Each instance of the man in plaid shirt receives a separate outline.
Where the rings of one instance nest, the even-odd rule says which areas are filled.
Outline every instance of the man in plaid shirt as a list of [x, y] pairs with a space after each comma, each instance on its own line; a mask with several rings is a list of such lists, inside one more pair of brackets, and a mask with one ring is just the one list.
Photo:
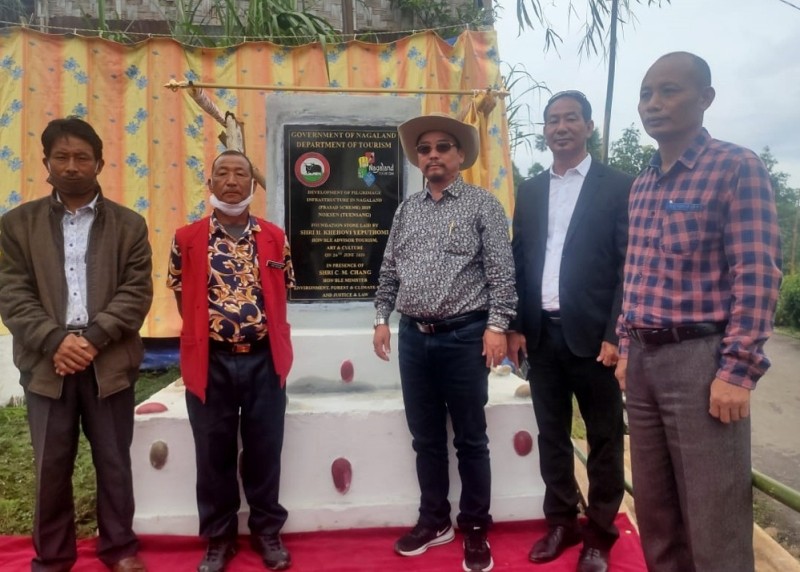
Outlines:
[[622, 315], [619, 322], [620, 350], [617, 378], [626, 392], [637, 515], [648, 570], [663, 572], [753, 571], [749, 394], [770, 364], [762, 349], [769, 335], [781, 280], [778, 224], [774, 197], [766, 167], [752, 151], [712, 138], [702, 125], [704, 112], [715, 99], [708, 63], [693, 54], [678, 51], [661, 57], [651, 66], [642, 82], [638, 109], [646, 132], [658, 142], [658, 151], [633, 184], [629, 206], [629, 240], [625, 267]]

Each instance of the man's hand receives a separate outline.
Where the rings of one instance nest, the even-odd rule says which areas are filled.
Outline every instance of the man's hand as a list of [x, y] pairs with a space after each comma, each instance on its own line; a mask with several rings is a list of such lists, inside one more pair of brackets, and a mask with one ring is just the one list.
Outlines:
[[624, 392], [626, 388], [626, 380], [627, 358], [620, 357], [617, 362], [615, 372], [615, 376], [618, 382], [620, 389]]
[[519, 371], [520, 365], [519, 360], [520, 352], [527, 359], [527, 350], [526, 339], [524, 335], [518, 332], [508, 332], [506, 335], [508, 353], [508, 357], [515, 367], [516, 371]]
[[482, 355], [486, 357], [486, 366], [490, 368], [495, 365], [500, 365], [505, 357], [507, 348], [506, 337], [506, 333], [498, 333], [487, 329], [484, 333], [483, 340], [483, 350]]
[[54, 368], [56, 373], [61, 376], [73, 374], [85, 370], [91, 363], [98, 353], [98, 350], [89, 341], [82, 337], [69, 333], [62, 341], [53, 357]]
[[385, 361], [389, 361], [391, 332], [388, 325], [379, 325], [374, 328], [373, 345], [375, 354], [381, 359]]
[[603, 341], [601, 344], [601, 349], [595, 361], [600, 362], [607, 367], [612, 367], [616, 365], [619, 359], [618, 349], [616, 345], [609, 342]]
[[712, 383], [710, 389], [710, 407], [709, 412], [711, 416], [718, 419], [723, 423], [727, 424], [731, 422], [735, 422], [748, 417], [750, 412], [750, 402], [751, 390], [747, 388], [731, 384], [720, 378], [715, 378]]

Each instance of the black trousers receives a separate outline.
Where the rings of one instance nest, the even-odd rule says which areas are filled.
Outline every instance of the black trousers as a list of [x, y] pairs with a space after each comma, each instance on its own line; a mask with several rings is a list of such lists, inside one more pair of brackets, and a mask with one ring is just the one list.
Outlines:
[[209, 362], [209, 377], [205, 403], [191, 393], [186, 393], [187, 407], [195, 444], [197, 475], [196, 489], [200, 526], [198, 531], [202, 537], [235, 537], [238, 533], [238, 511], [240, 507], [239, 481], [237, 475], [239, 453], [238, 436], [241, 432], [241, 475], [243, 488], [250, 510], [248, 525], [252, 535], [267, 535], [277, 533], [285, 522], [288, 513], [279, 503], [279, 492], [286, 397], [274, 368], [269, 346], [249, 354], [236, 354], [211, 348]]
[[138, 552], [138, 541], [132, 529], [134, 510], [130, 452], [133, 430], [134, 391], [132, 387], [102, 399], [98, 397], [98, 390], [93, 367], [85, 371], [65, 377], [61, 398], [53, 399], [26, 391], [27, 412], [36, 467], [36, 502], [34, 516], [33, 539], [36, 555], [32, 562], [33, 572], [68, 571], [77, 559], [72, 479], [81, 426], [90, 444], [97, 482], [97, 518], [99, 530], [97, 549], [99, 559], [109, 566]]
[[571, 432], [574, 394], [586, 426], [589, 451], [587, 467], [589, 486], [587, 515], [588, 524], [584, 531], [584, 544], [598, 548], [609, 548], [618, 537], [619, 533], [614, 523], [624, 492], [624, 428], [621, 393], [612, 368], [606, 367], [593, 358], [578, 357], [571, 353], [567, 346], [560, 326], [546, 319], [539, 348], [529, 351], [531, 394], [539, 432], [538, 440], [541, 473], [546, 486], [544, 512], [549, 525], [573, 525], [577, 516], [579, 499], [574, 473], [574, 453], [570, 438]]

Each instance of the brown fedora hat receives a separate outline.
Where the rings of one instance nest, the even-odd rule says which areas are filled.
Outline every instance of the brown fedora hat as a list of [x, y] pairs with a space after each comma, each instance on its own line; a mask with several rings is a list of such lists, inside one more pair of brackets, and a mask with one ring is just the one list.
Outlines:
[[417, 117], [409, 120], [398, 126], [401, 143], [406, 156], [411, 164], [418, 167], [418, 155], [416, 149], [417, 142], [424, 133], [435, 131], [440, 131], [450, 134], [455, 138], [464, 154], [464, 162], [459, 169], [463, 170], [467, 169], [473, 165], [477, 158], [479, 150], [479, 134], [476, 128], [471, 125], [460, 121], [444, 113], [435, 112], [430, 114]]

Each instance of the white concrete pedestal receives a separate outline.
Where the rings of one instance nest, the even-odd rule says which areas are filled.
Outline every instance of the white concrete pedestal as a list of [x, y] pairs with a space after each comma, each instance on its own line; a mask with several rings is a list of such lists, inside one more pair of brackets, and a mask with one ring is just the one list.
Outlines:
[[[288, 383], [288, 402], [282, 465], [281, 502], [290, 512], [285, 531], [301, 531], [411, 525], [416, 522], [419, 498], [411, 439], [405, 421], [395, 355], [389, 365], [377, 359], [371, 352], [372, 329], [345, 327], [334, 333], [324, 329], [298, 328], [292, 330], [297, 362]], [[166, 412], [136, 416], [132, 451], [136, 505], [135, 528], [139, 533], [196, 535], [198, 528], [195, 495], [195, 458], [182, 385], [172, 384], [149, 399], [167, 406]], [[498, 521], [541, 518], [544, 487], [539, 473], [537, 449], [525, 456], [518, 455], [514, 447], [514, 434], [526, 430], [536, 442], [536, 424], [530, 400], [513, 396], [517, 387], [525, 382], [515, 376], [490, 375], [490, 397], [486, 410], [492, 462], [492, 516]], [[352, 483], [345, 495], [336, 490], [330, 466], [339, 457], [348, 459], [352, 467]], [[166, 442], [170, 452], [166, 463], [161, 470], [152, 467], [149, 460], [151, 443], [159, 440]], [[460, 490], [455, 453], [450, 452], [451, 496], [455, 518]], [[355, 380], [349, 385], [336, 378], [343, 357], [354, 363]], [[239, 532], [246, 533], [247, 508], [243, 496]]]

